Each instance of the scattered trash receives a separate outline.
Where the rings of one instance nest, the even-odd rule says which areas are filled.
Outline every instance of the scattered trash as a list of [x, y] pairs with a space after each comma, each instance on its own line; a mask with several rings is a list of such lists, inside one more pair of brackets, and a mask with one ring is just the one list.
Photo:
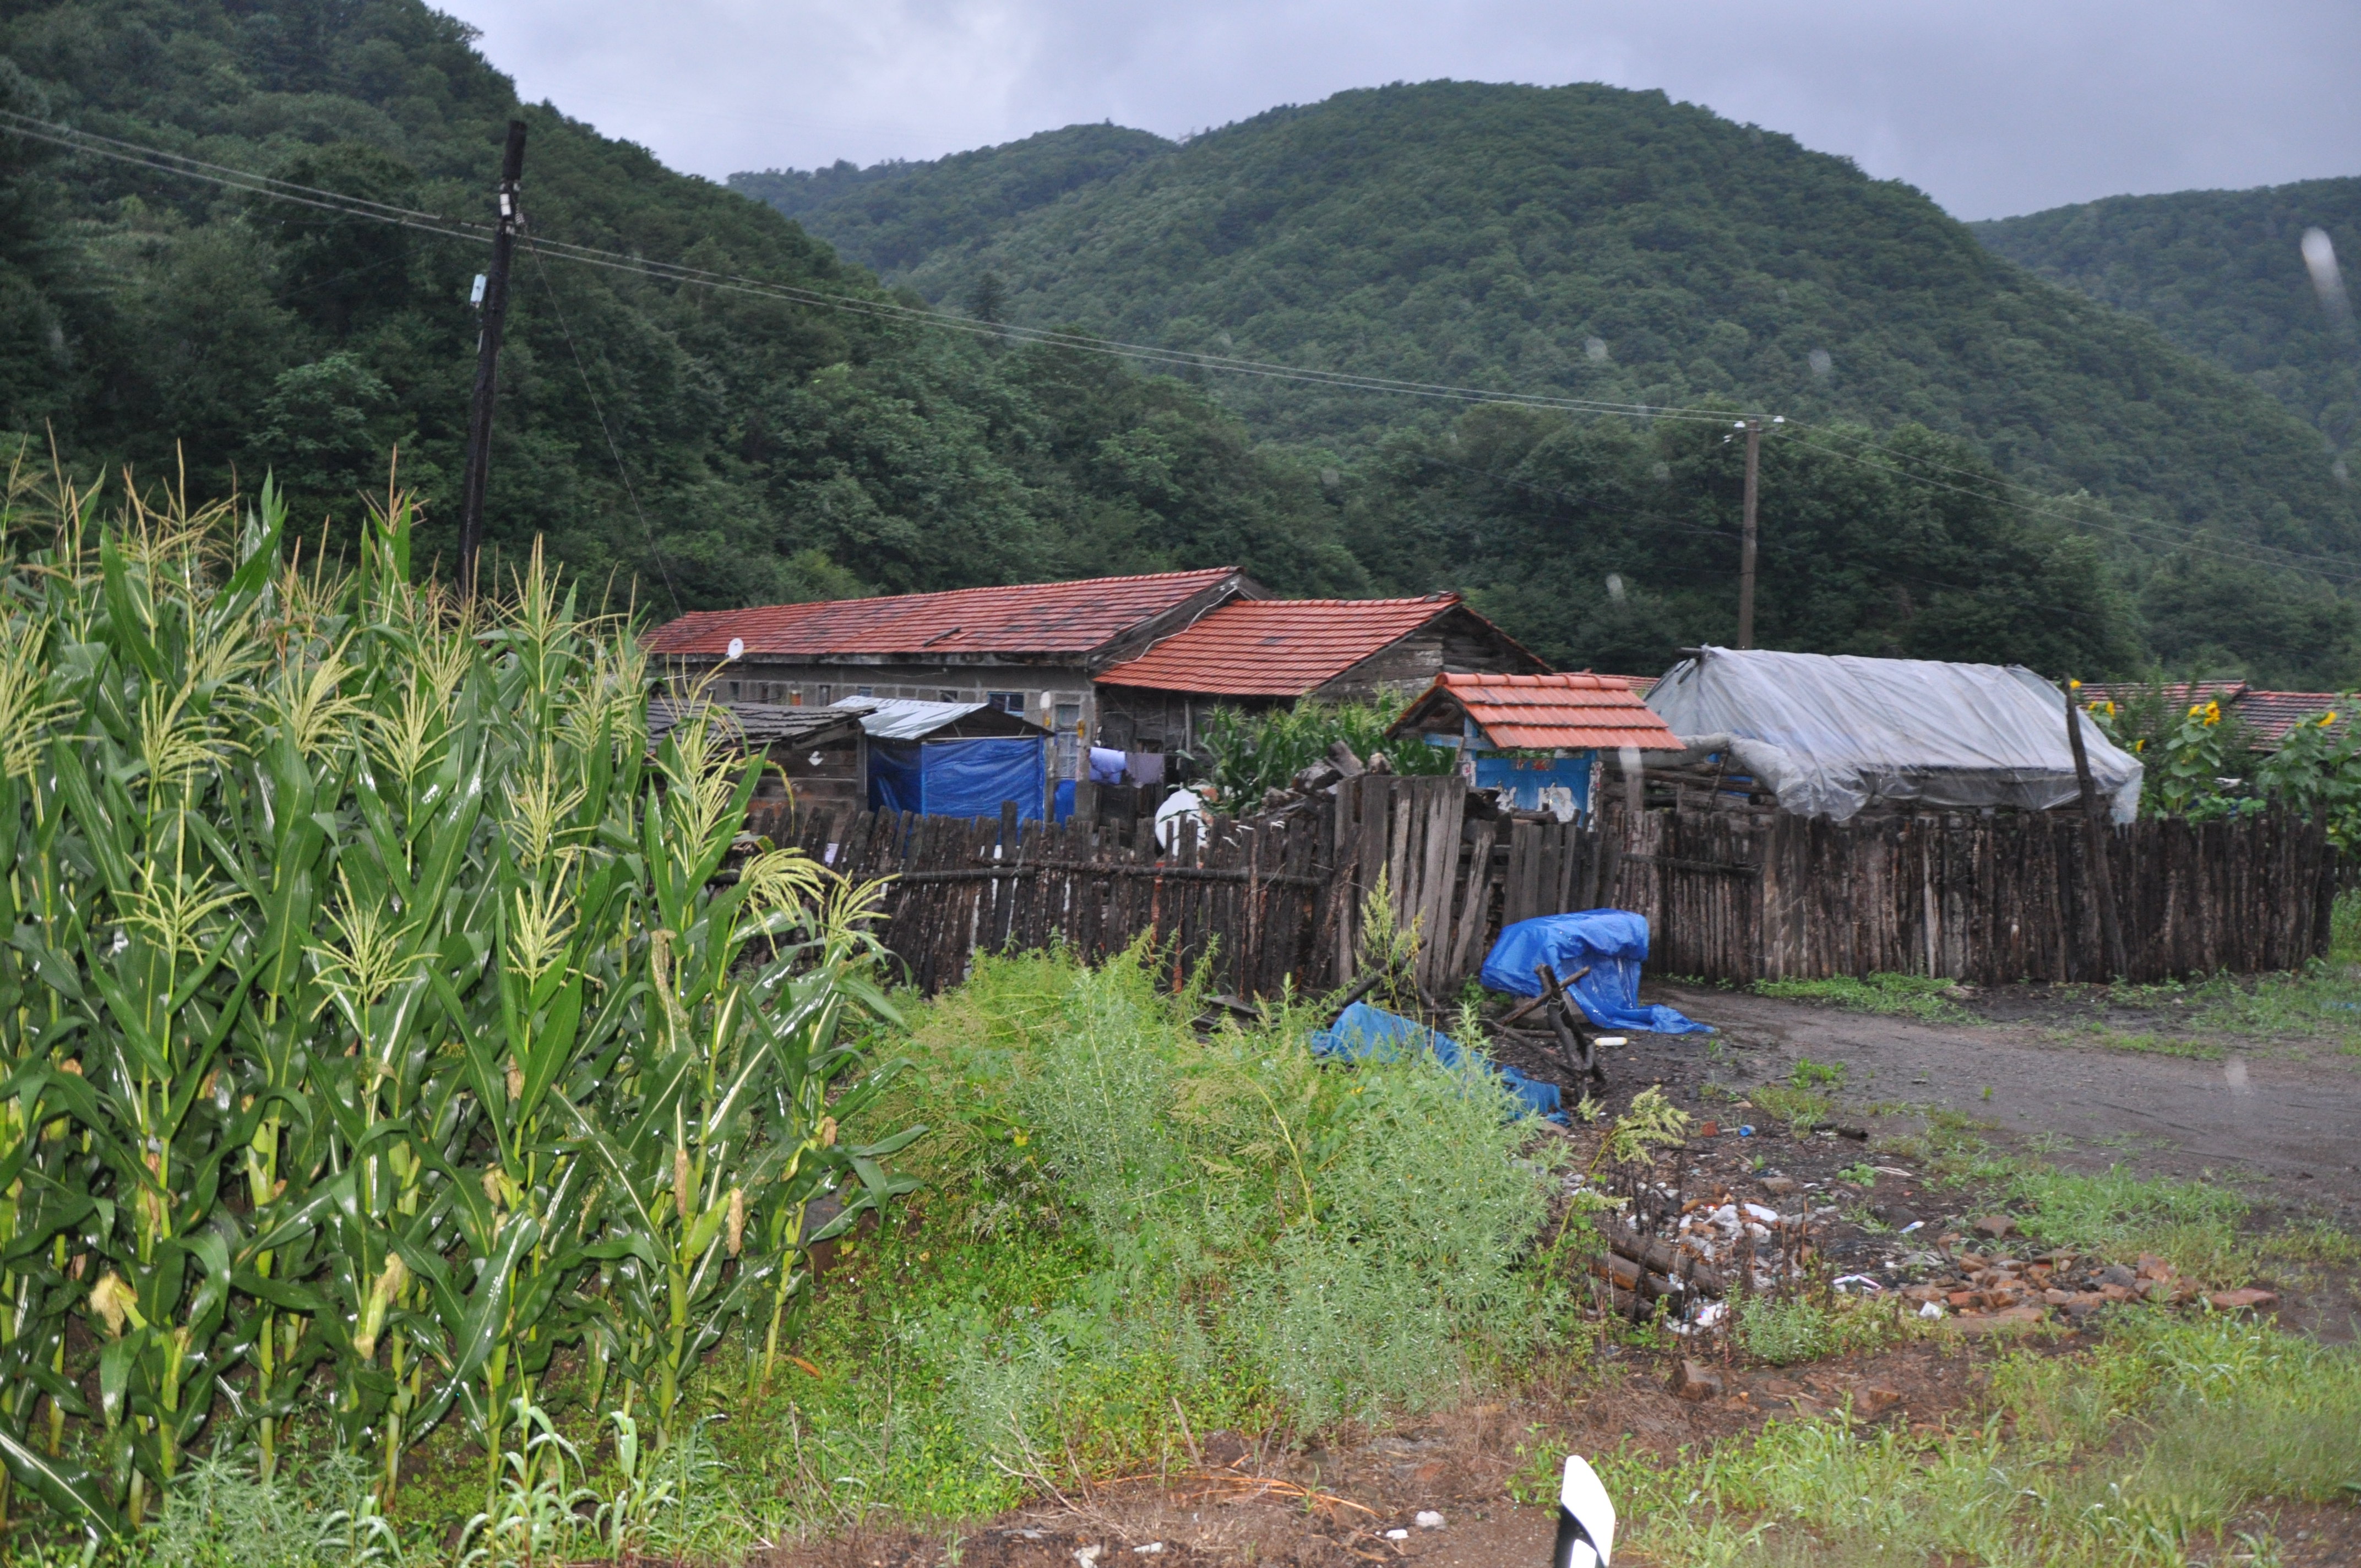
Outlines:
[[1410, 1530], [1400, 1528], [1389, 1530], [1385, 1533], [1386, 1539], [1398, 1541], [1407, 1541], [1410, 1537]]
[[1923, 1220], [1917, 1220], [1903, 1227], [1899, 1234], [1906, 1235], [1924, 1227], [1927, 1222]]
[[1421, 1530], [1433, 1530], [1444, 1529], [1446, 1522], [1444, 1515], [1438, 1511], [1429, 1510], [1421, 1510], [1414, 1517], [1414, 1524]]
[[1841, 1292], [1852, 1288], [1861, 1288], [1874, 1293], [1883, 1292], [1885, 1288], [1883, 1283], [1872, 1277], [1864, 1274], [1851, 1274], [1838, 1278], [1832, 1282], [1832, 1288]]
[[1756, 1134], [1756, 1129], [1751, 1124], [1742, 1124], [1738, 1129], [1739, 1136], [1743, 1137], [1753, 1137]]
[[1917, 1315], [1923, 1319], [1939, 1319], [1945, 1315], [1943, 1307], [1938, 1303], [1930, 1301], [1923, 1304]]
[[1165, 1550], [1165, 1544], [1159, 1541], [1137, 1546], [1132, 1549], [1135, 1554], [1149, 1555], [1159, 1554]]
[[[1458, 1067], [1463, 1054], [1457, 1041], [1413, 1021], [1357, 1001], [1346, 1007], [1330, 1028], [1312, 1034], [1308, 1042], [1314, 1056], [1356, 1059], [1394, 1060], [1413, 1050], [1423, 1049], [1447, 1067]], [[1530, 1079], [1512, 1067], [1495, 1065], [1492, 1069], [1534, 1116], [1565, 1121], [1559, 1086]]]
[[1095, 1543], [1076, 1550], [1072, 1554], [1073, 1559], [1080, 1568], [1096, 1568], [1097, 1558], [1105, 1551], [1103, 1545]]

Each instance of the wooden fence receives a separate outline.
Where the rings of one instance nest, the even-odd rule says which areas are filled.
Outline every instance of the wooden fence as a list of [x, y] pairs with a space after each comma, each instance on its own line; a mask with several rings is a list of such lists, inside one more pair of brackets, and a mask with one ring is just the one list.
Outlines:
[[[1615, 901], [1651, 918], [1653, 970], [1736, 982], [1904, 971], [1982, 982], [2103, 980], [2108, 973], [2081, 821], [2070, 814], [1922, 813], [1833, 823], [1771, 812], [1651, 810], [1637, 820], [1609, 809], [1605, 828], [1623, 848]], [[2195, 973], [2292, 969], [2326, 950], [2337, 857], [2316, 824], [2274, 815], [2234, 823], [2147, 819], [2105, 833], [2131, 979], [2147, 981]]]
[[1016, 823], [1012, 810], [1000, 821], [842, 810], [774, 820], [771, 832], [855, 880], [890, 877], [877, 934], [922, 991], [931, 993], [965, 978], [974, 951], [1018, 951], [1060, 941], [1088, 960], [1103, 959], [1145, 933], [1165, 947], [1176, 980], [1210, 964], [1215, 987], [1251, 995], [1279, 992], [1290, 975], [1300, 982], [1312, 967], [1332, 882], [1323, 857], [1325, 822], [1315, 817], [1257, 825], [1215, 821], [1202, 836], [1190, 822], [1171, 852], [1159, 854], [1150, 833], [1125, 825]]
[[[959, 981], [974, 950], [1022, 950], [1059, 939], [1087, 959], [1103, 958], [1148, 932], [1180, 971], [1210, 964], [1215, 987], [1248, 995], [1347, 984], [1355, 970], [1366, 897], [1383, 877], [1397, 924], [1420, 931], [1419, 984], [1440, 1003], [1475, 971], [1503, 925], [1543, 914], [1612, 905], [1649, 918], [1652, 971], [1732, 982], [1905, 971], [1982, 982], [2103, 980], [2106, 970], [2080, 820], [2067, 814], [1925, 813], [1831, 823], [1766, 811], [1683, 808], [1630, 810], [1611, 800], [1592, 828], [1473, 815], [1460, 778], [1362, 777], [1285, 816], [1239, 822], [1218, 818], [1160, 855], [1142, 823], [1016, 824], [842, 811], [776, 820], [769, 829], [853, 877], [893, 877], [880, 936], [928, 992]], [[2270, 816], [2241, 822], [2143, 821], [2106, 835], [2133, 980], [2295, 968], [2326, 949], [2337, 859], [2316, 825]]]

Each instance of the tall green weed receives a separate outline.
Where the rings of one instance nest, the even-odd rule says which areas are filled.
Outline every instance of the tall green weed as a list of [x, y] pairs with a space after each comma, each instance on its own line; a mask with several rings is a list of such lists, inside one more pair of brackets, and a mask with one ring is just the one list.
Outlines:
[[[1128, 1429], [1134, 1451], [1177, 1439], [1176, 1426], [1277, 1421], [1300, 1427], [1422, 1408], [1464, 1386], [1475, 1346], [1488, 1356], [1529, 1343], [1542, 1321], [1542, 1296], [1519, 1265], [1545, 1217], [1546, 1183], [1514, 1101], [1480, 1065], [1455, 1071], [1427, 1059], [1323, 1066], [1306, 1048], [1310, 1010], [1281, 1006], [1268, 1029], [1191, 1032], [1192, 998], [1162, 992], [1142, 948], [1093, 970], [1060, 953], [981, 959], [970, 983], [921, 1009], [903, 1047], [917, 1068], [874, 1110], [884, 1122], [921, 1121], [935, 1131], [910, 1157], [930, 1189], [931, 1226], [986, 1251], [1045, 1249], [1068, 1271], [1047, 1299], [993, 1314], [984, 1297], [934, 1304], [919, 1337], [970, 1443], [1010, 1467]], [[1159, 1409], [1138, 1409], [1134, 1389], [1156, 1388]]]

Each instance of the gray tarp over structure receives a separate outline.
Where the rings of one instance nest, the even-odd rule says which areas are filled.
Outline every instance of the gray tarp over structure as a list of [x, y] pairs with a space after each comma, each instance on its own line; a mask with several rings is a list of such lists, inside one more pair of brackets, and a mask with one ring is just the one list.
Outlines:
[[[1874, 803], [2046, 810], [2072, 804], [2080, 795], [2059, 689], [2025, 667], [1709, 648], [1675, 666], [1649, 693], [1646, 701], [1691, 748], [1727, 752], [1734, 765], [1772, 790], [1783, 810], [1843, 821]], [[2136, 818], [2143, 774], [2142, 762], [2109, 741], [2086, 715], [2078, 715], [2095, 786], [2118, 823]]]

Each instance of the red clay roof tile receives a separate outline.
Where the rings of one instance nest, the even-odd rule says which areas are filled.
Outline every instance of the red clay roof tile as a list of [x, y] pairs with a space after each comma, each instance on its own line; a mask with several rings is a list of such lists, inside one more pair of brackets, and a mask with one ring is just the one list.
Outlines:
[[1682, 750], [1682, 744], [1665, 723], [1638, 697], [1627, 677], [1580, 673], [1536, 675], [1443, 674], [1403, 718], [1429, 702], [1447, 699], [1466, 710], [1493, 746], [1505, 749], [1565, 751], [1620, 749], [1628, 746], [1644, 750]]
[[650, 631], [645, 646], [654, 656], [726, 656], [730, 640], [742, 639], [745, 655], [819, 657], [833, 654], [1084, 653], [1236, 575], [1235, 567], [1201, 570], [708, 611], [691, 612]]
[[1457, 595], [1440, 594], [1415, 598], [1361, 600], [1235, 600], [1215, 609], [1186, 629], [1158, 642], [1139, 658], [1106, 669], [1096, 677], [1103, 683], [1213, 696], [1301, 697], [1459, 604]]

